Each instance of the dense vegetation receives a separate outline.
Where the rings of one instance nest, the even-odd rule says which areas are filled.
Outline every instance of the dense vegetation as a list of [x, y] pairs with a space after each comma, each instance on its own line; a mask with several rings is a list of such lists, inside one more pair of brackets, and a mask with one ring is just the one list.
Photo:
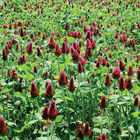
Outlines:
[[140, 47], [140, 3], [136, 0], [84, 0], [8, 0], [6, 1], [0, 1], [0, 93], [0, 139], [5, 140], [35, 140], [33, 139], [44, 140], [48, 139], [55, 140], [59, 139], [66, 140], [79, 140], [81, 139], [86, 140], [90, 139], [95, 140], [140, 140]]

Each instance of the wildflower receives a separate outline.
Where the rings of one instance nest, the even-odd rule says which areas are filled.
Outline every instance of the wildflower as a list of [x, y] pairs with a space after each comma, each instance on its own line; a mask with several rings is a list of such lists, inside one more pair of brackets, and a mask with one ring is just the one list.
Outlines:
[[45, 120], [49, 119], [48, 118], [48, 106], [45, 106], [43, 110], [43, 113], [42, 118]]
[[56, 108], [55, 101], [53, 99], [50, 104], [49, 110], [48, 111], [48, 115], [50, 120], [55, 120], [57, 116], [57, 112], [58, 113]]
[[8, 130], [3, 118], [4, 117], [0, 117], [0, 135], [2, 135], [3, 136], [8, 134]]
[[50, 99], [51, 98], [53, 97], [53, 92], [52, 83], [48, 83], [46, 88], [45, 97], [46, 98]]
[[119, 89], [121, 90], [125, 90], [126, 86], [125, 88], [125, 84], [123, 76], [121, 76], [119, 80]]
[[35, 98], [36, 97], [38, 96], [38, 90], [34, 81], [32, 81], [31, 84], [31, 89], [30, 94], [31, 92], [31, 97]]
[[68, 89], [70, 92], [74, 92], [75, 90], [74, 80], [72, 76], [70, 79], [70, 83], [69, 84]]
[[109, 73], [107, 73], [106, 78], [106, 80], [104, 84], [107, 86], [109, 86], [113, 83], [110, 81]]
[[120, 76], [120, 72], [119, 67], [116, 67], [113, 69], [112, 76], [114, 79], [118, 79]]
[[102, 108], [106, 108], [107, 107], [106, 100], [106, 96], [104, 94], [101, 99], [100, 106]]
[[68, 77], [66, 76], [64, 71], [61, 71], [59, 76], [58, 83], [59, 81], [59, 85], [66, 85], [68, 82]]

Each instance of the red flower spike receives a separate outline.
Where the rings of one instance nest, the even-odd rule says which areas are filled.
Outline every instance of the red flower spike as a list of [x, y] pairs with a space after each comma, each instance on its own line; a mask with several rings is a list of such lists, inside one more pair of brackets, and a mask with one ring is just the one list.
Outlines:
[[127, 89], [129, 90], [133, 88], [133, 83], [131, 82], [131, 78], [129, 76], [129, 78], [125, 80], [125, 84]]
[[4, 62], [5, 61], [8, 59], [7, 53], [5, 48], [3, 48], [3, 53], [2, 54]]
[[73, 59], [73, 61], [78, 61], [79, 57], [79, 55], [77, 51], [72, 47], [71, 50], [71, 55]]
[[68, 89], [70, 92], [74, 92], [75, 90], [74, 80], [72, 76], [70, 79], [70, 83], [69, 84]]
[[114, 79], [118, 79], [120, 76], [120, 72], [119, 67], [116, 67], [113, 69], [112, 76]]
[[59, 76], [58, 83], [59, 81], [59, 85], [67, 85], [68, 81], [68, 77], [66, 76], [64, 71], [61, 71]]
[[13, 72], [11, 76], [11, 79], [17, 79], [18, 77], [16, 71], [16, 69], [13, 69]]
[[8, 134], [8, 130], [3, 118], [4, 117], [0, 117], [0, 135], [2, 135], [3, 136]]
[[39, 96], [38, 91], [38, 90], [34, 81], [32, 81], [31, 84], [31, 89], [30, 94], [31, 92], [31, 97], [35, 98], [35, 97]]
[[87, 64], [87, 63], [82, 55], [80, 56], [79, 57], [79, 62], [83, 63], [81, 64], [83, 65]]
[[79, 138], [83, 139], [83, 133], [82, 135], [83, 125], [82, 124], [78, 124], [77, 127], [76, 131], [77, 135], [76, 133], [77, 138]]
[[102, 140], [101, 136], [99, 136], [98, 135], [97, 140]]
[[48, 118], [48, 106], [45, 106], [43, 110], [43, 113], [42, 118], [45, 120], [49, 119]]
[[49, 44], [48, 44], [51, 49], [54, 49], [56, 45], [53, 35], [51, 35], [50, 38]]
[[46, 98], [50, 99], [51, 98], [53, 97], [53, 92], [52, 83], [48, 83], [46, 88], [45, 97]]
[[78, 73], [80, 73], [84, 71], [83, 66], [82, 68], [82, 63], [80, 62], [78, 62]]
[[43, 55], [42, 54], [42, 53], [39, 47], [37, 47], [37, 55], [38, 57]]
[[124, 91], [126, 87], [125, 86], [125, 82], [123, 76], [121, 76], [119, 80], [119, 89], [123, 91], [123, 89]]
[[104, 134], [106, 133], [102, 134], [101, 138], [102, 136], [102, 140], [107, 140], [106, 134]]
[[62, 51], [60, 48], [58, 43], [57, 42], [54, 52], [56, 56], [57, 54], [57, 56], [61, 55]]
[[9, 27], [5, 24], [4, 23], [3, 28], [7, 28]]
[[85, 123], [85, 127], [83, 129], [82, 134], [86, 136], [87, 134], [89, 136], [90, 135], [89, 122], [86, 121]]
[[134, 74], [133, 73], [133, 67], [131, 66], [129, 66], [127, 74], [130, 75]]
[[106, 96], [104, 94], [101, 99], [100, 106], [102, 108], [106, 108], [107, 107], [106, 100]]
[[65, 30], [69, 30], [69, 26], [68, 21], [65, 26]]
[[135, 96], [134, 103], [135, 106], [139, 106], [138, 105], [139, 100], [137, 96]]
[[6, 93], [6, 96], [8, 100], [10, 99], [9, 95], [10, 94]]
[[27, 48], [27, 53], [29, 54], [33, 54], [32, 43], [33, 42], [29, 42], [27, 45], [26, 50]]
[[38, 71], [37, 67], [35, 65], [34, 67], [34, 72], [37, 73]]
[[8, 77], [11, 77], [11, 71], [9, 67], [8, 70]]
[[125, 65], [122, 60], [119, 60], [119, 64], [120, 62], [119, 67], [121, 71], [125, 70]]
[[106, 78], [106, 80], [104, 84], [107, 86], [109, 86], [113, 83], [110, 81], [109, 73], [107, 73]]
[[56, 108], [55, 101], [53, 99], [50, 104], [49, 110], [48, 111], [48, 115], [50, 120], [55, 120], [57, 116], [57, 112], [58, 113]]

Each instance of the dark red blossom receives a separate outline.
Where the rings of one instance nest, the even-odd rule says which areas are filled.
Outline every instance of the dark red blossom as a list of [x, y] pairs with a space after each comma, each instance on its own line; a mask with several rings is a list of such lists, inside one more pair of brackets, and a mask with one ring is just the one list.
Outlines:
[[86, 35], [86, 39], [90, 39], [92, 36], [92, 34], [90, 30], [88, 30]]
[[13, 72], [11, 76], [11, 79], [17, 79], [18, 77], [16, 71], [16, 69], [13, 69]]
[[8, 134], [8, 130], [4, 120], [3, 117], [0, 117], [0, 135], [2, 135], [3, 136]]
[[68, 89], [70, 92], [74, 92], [75, 90], [74, 80], [72, 76], [70, 79], [70, 83], [69, 84]]
[[77, 135], [76, 133], [77, 138], [83, 139], [83, 133], [82, 135], [83, 125], [82, 124], [78, 124], [77, 127], [76, 131]]
[[55, 48], [56, 45], [53, 35], [51, 35], [50, 38], [49, 44], [48, 44], [51, 49]]
[[125, 70], [125, 65], [122, 60], [119, 60], [119, 67], [121, 71]]
[[130, 75], [134, 74], [133, 73], [133, 67], [131, 66], [129, 66], [127, 74]]
[[57, 56], [61, 55], [62, 51], [60, 48], [58, 43], [57, 42], [54, 52], [56, 56], [57, 54]]
[[109, 86], [113, 83], [110, 81], [109, 73], [107, 73], [106, 78], [106, 80], [104, 84], [107, 86]]
[[32, 43], [33, 42], [29, 42], [27, 45], [26, 50], [27, 48], [27, 53], [29, 54], [33, 54]]
[[66, 22], [65, 29], [65, 30], [69, 30], [69, 26], [68, 22]]
[[79, 62], [83, 63], [81, 64], [83, 65], [87, 63], [82, 55], [80, 56], [79, 57]]
[[106, 134], [104, 132], [101, 137], [102, 137], [102, 140], [107, 140]]
[[126, 86], [125, 88], [125, 82], [123, 76], [121, 76], [119, 80], [119, 89], [121, 90], [125, 90]]
[[68, 82], [68, 77], [66, 76], [64, 71], [61, 71], [59, 76], [58, 83], [59, 81], [59, 85], [66, 85]]
[[89, 122], [86, 121], [85, 124], [85, 126], [82, 131], [82, 134], [86, 136], [87, 134], [89, 136], [90, 135]]
[[11, 71], [9, 67], [8, 69], [8, 75], [7, 73], [8, 77], [11, 77]]
[[100, 61], [98, 60], [96, 64], [97, 69], [99, 66], [100, 68]]
[[78, 62], [78, 72], [80, 73], [84, 71], [84, 69], [81, 62]]
[[7, 53], [5, 48], [3, 48], [3, 53], [2, 54], [4, 62], [5, 61], [8, 59]]
[[46, 98], [50, 99], [51, 98], [53, 97], [53, 92], [52, 83], [48, 83], [46, 88], [45, 97]]
[[12, 47], [12, 42], [9, 40], [6, 41], [6, 47], [7, 45], [10, 50]]
[[106, 96], [104, 94], [101, 99], [100, 106], [102, 108], [106, 108], [107, 107], [106, 100]]
[[107, 65], [106, 59], [104, 57], [102, 60], [102, 65], [105, 66]]
[[8, 100], [10, 99], [9, 95], [10, 94], [6, 93], [6, 96]]
[[30, 94], [31, 92], [31, 97], [35, 98], [35, 97], [39, 96], [38, 91], [38, 90], [34, 81], [32, 81], [31, 84], [31, 89]]
[[43, 110], [43, 113], [42, 118], [45, 120], [49, 119], [48, 118], [48, 106], [45, 106]]
[[133, 88], [133, 84], [130, 77], [126, 79], [125, 80], [125, 84], [127, 89], [129, 90]]
[[34, 67], [34, 72], [37, 73], [38, 71], [37, 67], [35, 65]]
[[139, 100], [137, 96], [135, 96], [134, 103], [135, 106], [139, 106], [138, 105]]
[[5, 24], [3, 24], [3, 28], [7, 28], [8, 26]]
[[130, 39], [129, 44], [130, 45], [134, 47], [135, 46], [135, 42], [134, 39]]
[[73, 61], [78, 61], [79, 59], [79, 55], [77, 51], [72, 47], [71, 50], [71, 55], [73, 59]]
[[67, 53], [68, 55], [69, 51], [69, 47], [66, 41], [65, 40], [62, 44], [62, 53]]
[[102, 138], [103, 137], [99, 136], [98, 135], [97, 140], [102, 140]]
[[57, 112], [58, 113], [56, 108], [55, 101], [53, 99], [50, 104], [49, 110], [48, 111], [48, 115], [50, 120], [55, 120], [57, 116]]
[[42, 56], [42, 53], [39, 47], [37, 47], [37, 56]]
[[116, 67], [113, 69], [112, 76], [114, 79], [118, 79], [120, 76], [120, 72], [119, 67]]

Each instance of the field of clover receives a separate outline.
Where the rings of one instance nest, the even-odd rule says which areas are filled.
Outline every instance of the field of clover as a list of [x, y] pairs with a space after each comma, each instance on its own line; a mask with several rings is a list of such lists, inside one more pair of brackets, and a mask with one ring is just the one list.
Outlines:
[[5, 0], [1, 0], [0, 3], [0, 140], [140, 140], [140, 0]]

